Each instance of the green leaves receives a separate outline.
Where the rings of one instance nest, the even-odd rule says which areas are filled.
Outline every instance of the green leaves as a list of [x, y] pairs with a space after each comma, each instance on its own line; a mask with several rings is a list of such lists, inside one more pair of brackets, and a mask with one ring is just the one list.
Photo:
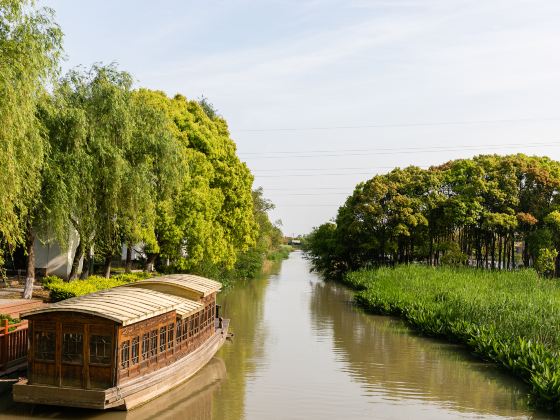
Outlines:
[[23, 242], [23, 235], [32, 211], [36, 204], [37, 194], [41, 187], [40, 172], [43, 165], [46, 147], [36, 112], [37, 103], [42, 96], [46, 83], [58, 72], [58, 61], [61, 51], [62, 33], [53, 20], [53, 12], [48, 9], [35, 10], [33, 2], [16, 0], [0, 0], [0, 168], [0, 240], [2, 245], [12, 249]]
[[508, 156], [483, 155], [470, 159], [458, 159], [426, 170], [416, 167], [398, 168], [357, 185], [353, 193], [339, 209], [332, 237], [340, 244], [326, 255], [317, 235], [310, 241], [308, 250], [317, 269], [331, 273], [368, 266], [425, 261], [431, 265], [450, 264], [469, 264], [487, 268], [508, 269], [517, 268], [522, 262], [526, 267], [536, 263], [541, 248], [560, 248], [560, 163], [546, 158], [530, 157], [521, 154]]

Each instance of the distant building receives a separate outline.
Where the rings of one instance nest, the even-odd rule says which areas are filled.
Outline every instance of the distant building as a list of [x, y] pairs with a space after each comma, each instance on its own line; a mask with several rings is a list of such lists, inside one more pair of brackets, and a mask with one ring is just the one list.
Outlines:
[[[78, 233], [73, 229], [69, 234], [67, 251], [62, 249], [57, 241], [53, 240], [44, 243], [38, 239], [35, 240], [34, 246], [36, 271], [38, 275], [42, 276], [51, 275], [55, 275], [64, 279], [68, 278], [71, 271], [73, 261], [75, 252], [78, 245]], [[79, 268], [78, 273], [81, 273], [83, 261], [83, 258], [79, 264]]]

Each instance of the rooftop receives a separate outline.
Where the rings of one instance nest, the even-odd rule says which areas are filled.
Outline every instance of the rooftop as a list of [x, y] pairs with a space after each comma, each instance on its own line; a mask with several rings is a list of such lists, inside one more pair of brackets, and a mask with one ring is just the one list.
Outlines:
[[38, 314], [63, 311], [84, 313], [112, 320], [125, 326], [175, 310], [179, 316], [186, 317], [204, 308], [202, 304], [191, 300], [153, 290], [121, 286], [65, 300], [21, 313], [22, 318]]
[[204, 277], [188, 274], [174, 274], [170, 275], [162, 276], [127, 284], [126, 286], [133, 287], [141, 287], [144, 285], [155, 285], [159, 284], [164, 285], [168, 285], [181, 288], [198, 293], [203, 297], [205, 297], [220, 290], [222, 286], [219, 282]]

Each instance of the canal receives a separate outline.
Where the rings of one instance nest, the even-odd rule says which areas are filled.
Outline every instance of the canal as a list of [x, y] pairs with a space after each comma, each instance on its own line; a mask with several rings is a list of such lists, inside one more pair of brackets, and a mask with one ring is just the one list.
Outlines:
[[230, 317], [235, 339], [225, 345], [214, 360], [192, 379], [169, 393], [131, 412], [103, 412], [14, 404], [5, 392], [0, 399], [0, 419], [15, 418], [28, 418], [171, 419], [214, 419], [218, 420], [261, 419], [394, 419], [511, 418], [548, 418], [547, 414], [534, 411], [525, 405], [527, 390], [524, 385], [488, 364], [478, 361], [458, 346], [417, 336], [406, 328], [399, 320], [365, 314], [351, 304], [352, 293], [340, 285], [324, 282], [316, 275], [309, 272], [309, 265], [300, 252], [293, 252], [275, 273], [265, 278], [242, 283], [222, 294], [221, 300], [224, 316]]

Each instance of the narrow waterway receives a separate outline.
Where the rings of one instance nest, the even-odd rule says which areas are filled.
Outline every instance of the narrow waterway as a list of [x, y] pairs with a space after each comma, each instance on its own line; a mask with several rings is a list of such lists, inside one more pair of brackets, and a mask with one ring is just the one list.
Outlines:
[[525, 403], [527, 390], [524, 385], [488, 364], [479, 362], [459, 347], [414, 335], [398, 320], [364, 314], [351, 303], [352, 293], [340, 285], [324, 282], [316, 275], [309, 272], [309, 265], [299, 252], [293, 252], [276, 273], [266, 278], [240, 284], [223, 294], [221, 302], [225, 316], [230, 317], [235, 336], [232, 343], [227, 343], [214, 360], [194, 378], [167, 394], [131, 412], [97, 412], [15, 404], [4, 394], [0, 400], [0, 419], [24, 417], [130, 419], [229, 419], [380, 419], [519, 418], [547, 418], [547, 414], [533, 411]]

